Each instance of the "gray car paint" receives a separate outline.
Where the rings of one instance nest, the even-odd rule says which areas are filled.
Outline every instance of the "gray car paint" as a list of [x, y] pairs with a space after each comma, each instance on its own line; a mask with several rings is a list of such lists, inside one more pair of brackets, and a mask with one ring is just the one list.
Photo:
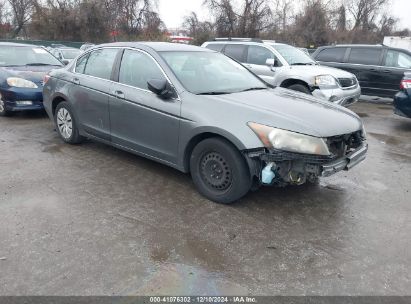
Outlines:
[[[178, 99], [163, 100], [151, 92], [122, 85], [112, 81], [103, 80], [86, 75], [82, 76], [89, 89], [98, 93], [77, 95], [79, 84], [74, 83], [73, 79], [78, 78], [79, 74], [73, 72], [74, 62], [65, 68], [51, 72], [51, 77], [44, 88], [44, 105], [49, 116], [53, 118], [53, 101], [64, 99], [72, 104], [75, 118], [79, 123], [80, 134], [90, 137], [166, 164], [185, 172], [188, 171], [186, 158], [190, 142], [198, 136], [209, 133], [220, 135], [232, 142], [240, 150], [245, 150], [264, 147], [261, 142], [251, 129], [247, 126], [247, 122], [255, 122], [291, 131], [318, 137], [327, 137], [351, 133], [362, 129], [362, 122], [358, 116], [346, 108], [316, 99], [307, 95], [279, 88], [215, 96], [200, 96], [187, 92], [158, 53], [158, 51], [181, 51], [214, 52], [204, 48], [172, 44], [152, 42], [148, 43], [120, 43], [103, 45], [90, 49], [86, 53], [103, 47], [128, 48], [145, 51], [159, 64], [178, 94]], [[113, 92], [120, 87], [128, 95], [127, 100], [118, 98]], [[113, 115], [107, 128], [107, 118]], [[143, 127], [140, 133], [132, 132]], [[94, 128], [96, 132], [90, 132], [90, 126]], [[95, 94], [99, 95], [102, 99], [98, 100]], [[144, 120], [138, 120], [144, 116]]]

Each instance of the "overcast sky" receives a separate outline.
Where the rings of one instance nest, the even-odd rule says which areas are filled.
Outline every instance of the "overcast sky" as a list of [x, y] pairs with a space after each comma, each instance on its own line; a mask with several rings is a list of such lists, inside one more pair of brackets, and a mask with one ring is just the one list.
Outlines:
[[[160, 15], [162, 19], [165, 23], [168, 28], [173, 28], [180, 27], [184, 16], [188, 15], [191, 11], [195, 11], [201, 19], [210, 19], [207, 9], [202, 6], [203, 0], [159, 0], [159, 9]], [[400, 19], [400, 27], [407, 27], [411, 29], [411, 0], [392, 0], [392, 5], [390, 11], [394, 16]], [[300, 0], [294, 0], [298, 2], [297, 3], [302, 1]]]

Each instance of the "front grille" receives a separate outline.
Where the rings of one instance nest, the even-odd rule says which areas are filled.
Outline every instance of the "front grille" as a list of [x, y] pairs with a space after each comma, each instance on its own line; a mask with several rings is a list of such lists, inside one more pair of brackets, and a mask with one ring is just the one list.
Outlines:
[[347, 154], [361, 146], [364, 140], [365, 140], [362, 136], [361, 130], [354, 133], [338, 136], [327, 138], [327, 143], [329, 150], [331, 154], [338, 157], [342, 157], [347, 155]]
[[340, 82], [341, 87], [346, 88], [352, 87], [357, 85], [357, 81], [356, 78], [352, 77], [354, 78], [338, 78], [339, 84]]

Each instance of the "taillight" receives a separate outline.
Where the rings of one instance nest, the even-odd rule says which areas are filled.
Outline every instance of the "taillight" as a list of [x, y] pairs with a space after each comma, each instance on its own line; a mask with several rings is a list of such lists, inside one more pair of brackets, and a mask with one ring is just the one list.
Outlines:
[[43, 76], [43, 85], [45, 85], [49, 80], [51, 78], [50, 75], [47, 74]]
[[400, 85], [400, 89], [411, 89], [411, 79], [406, 79], [402, 80]]

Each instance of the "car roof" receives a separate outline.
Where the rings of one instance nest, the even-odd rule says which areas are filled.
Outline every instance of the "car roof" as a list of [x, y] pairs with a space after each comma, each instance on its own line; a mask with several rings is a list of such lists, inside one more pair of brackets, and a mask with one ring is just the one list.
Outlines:
[[364, 47], [381, 48], [386, 46], [379, 44], [378, 44], [339, 44], [334, 46], [339, 47]]
[[314, 54], [315, 55], [316, 55], [321, 51], [324, 49], [331, 48], [337, 48], [341, 47], [350, 48], [356, 48], [360, 47], [365, 48], [363, 47], [370, 48], [375, 48], [388, 49], [396, 51], [399, 51], [407, 53], [411, 55], [411, 53], [409, 50], [401, 48], [388, 46], [386, 45], [379, 44], [375, 45], [369, 44], [341, 44], [337, 45], [322, 46], [320, 46]]
[[277, 42], [266, 40], [262, 42], [251, 41], [243, 40], [218, 40], [214, 41], [208, 41], [205, 43], [210, 44], [238, 44], [257, 45], [274, 45], [272, 46], [279, 45], [289, 45], [289, 44]]
[[38, 47], [42, 48], [43, 46], [36, 45], [30, 44], [15, 43], [9, 42], [0, 42], [0, 46], [10, 46], [27, 47]]
[[213, 51], [203, 48], [196, 46], [175, 43], [159, 42], [147, 42], [121, 42], [105, 44], [99, 45], [95, 47], [123, 47], [138, 48], [142, 46], [148, 47], [158, 52], [165, 51], [181, 51], [204, 52], [213, 52]]
[[57, 47], [53, 49], [62, 50], [80, 50], [78, 48], [70, 47]]

